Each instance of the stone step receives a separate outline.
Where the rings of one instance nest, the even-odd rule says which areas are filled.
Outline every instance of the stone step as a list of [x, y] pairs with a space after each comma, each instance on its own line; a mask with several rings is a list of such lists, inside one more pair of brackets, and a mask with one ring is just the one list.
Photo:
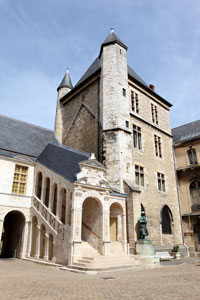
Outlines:
[[87, 267], [86, 267], [75, 265], [68, 266], [68, 269], [74, 270], [87, 271], [110, 271], [114, 270], [131, 269], [136, 269], [134, 270], [148, 268], [147, 266], [138, 265], [134, 265], [130, 264], [132, 265], [122, 265], [106, 266], [99, 266], [91, 267], [93, 266]]
[[124, 254], [126, 255], [106, 255], [108, 256], [99, 255], [98, 257], [86, 256], [82, 256], [81, 259], [86, 260], [95, 261], [99, 260], [99, 261], [116, 260], [114, 261], [122, 260], [126, 260], [126, 259], [130, 260], [130, 259], [134, 261], [135, 259], [135, 257], [130, 255]]

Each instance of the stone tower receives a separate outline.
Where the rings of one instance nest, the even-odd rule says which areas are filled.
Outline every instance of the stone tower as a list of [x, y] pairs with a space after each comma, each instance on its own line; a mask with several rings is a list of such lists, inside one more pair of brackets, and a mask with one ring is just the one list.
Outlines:
[[123, 182], [124, 172], [126, 172], [126, 168], [130, 168], [131, 164], [131, 157], [129, 149], [131, 145], [130, 117], [129, 113], [128, 88], [127, 52], [127, 47], [116, 35], [112, 28], [110, 33], [101, 46], [100, 55], [99, 55], [101, 67], [100, 95], [101, 117], [103, 137], [102, 146], [103, 144], [102, 155], [102, 159], [107, 168], [107, 175], [111, 185], [122, 192], [123, 192]]
[[62, 143], [63, 129], [63, 125], [62, 110], [61, 106], [60, 99], [64, 96], [69, 92], [70, 92], [73, 87], [72, 84], [70, 76], [69, 70], [68, 68], [63, 79], [59, 86], [58, 85], [57, 92], [58, 92], [57, 99], [56, 115], [55, 120], [54, 129], [55, 135], [59, 142]]

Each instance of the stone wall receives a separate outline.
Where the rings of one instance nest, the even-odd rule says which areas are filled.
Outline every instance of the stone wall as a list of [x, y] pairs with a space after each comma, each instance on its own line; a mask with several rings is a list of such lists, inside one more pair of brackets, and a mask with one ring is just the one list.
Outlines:
[[98, 157], [98, 152], [99, 134], [98, 112], [98, 80], [95, 80], [89, 85], [71, 98], [71, 99], [66, 101], [62, 106], [63, 128], [63, 144], [85, 151], [95, 153], [96, 157]]

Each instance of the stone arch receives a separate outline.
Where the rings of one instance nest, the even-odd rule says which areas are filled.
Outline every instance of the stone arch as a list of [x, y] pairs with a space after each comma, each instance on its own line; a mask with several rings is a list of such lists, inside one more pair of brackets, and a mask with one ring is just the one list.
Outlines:
[[17, 257], [15, 258], [20, 258], [23, 242], [23, 233], [26, 219], [25, 218], [24, 214], [17, 210], [13, 210], [6, 214], [3, 225], [2, 242], [1, 257], [8, 258]]
[[58, 198], [57, 200], [58, 194], [58, 188], [56, 182], [53, 186], [53, 200], [52, 211], [55, 216], [57, 212], [57, 202]]
[[46, 229], [44, 225], [44, 224], [41, 225], [40, 234], [40, 258], [42, 258], [43, 259], [45, 255], [46, 241]]
[[82, 205], [82, 241], [86, 241], [92, 245], [96, 250], [100, 250], [100, 241], [102, 234], [102, 207], [101, 203], [98, 199], [91, 197], [87, 197], [84, 201]]
[[164, 205], [161, 211], [161, 220], [162, 230], [162, 234], [172, 234], [172, 227], [173, 217], [172, 213], [170, 209], [167, 205]]
[[49, 254], [49, 260], [52, 260], [54, 256], [54, 242], [53, 235], [51, 234], [49, 234], [49, 250], [48, 248], [49, 252], [48, 250]]
[[111, 204], [110, 209], [110, 237], [111, 241], [117, 241], [122, 242], [123, 236], [123, 229], [124, 223], [123, 225], [123, 220], [122, 216], [124, 212], [123, 208], [119, 203], [115, 202]]
[[45, 189], [44, 200], [44, 204], [47, 206], [45, 207], [49, 207], [49, 203], [50, 189], [50, 181], [49, 177], [46, 177], [45, 180]]
[[37, 181], [36, 190], [36, 195], [40, 200], [41, 198], [42, 190], [42, 186], [43, 176], [41, 172], [38, 172], [37, 177], [36, 183]]
[[31, 243], [32, 241], [31, 246], [31, 256], [34, 257], [36, 256], [36, 248], [37, 244], [38, 232], [38, 220], [36, 216], [33, 216], [32, 221], [32, 239]]
[[66, 222], [66, 189], [64, 188], [62, 188], [60, 194], [61, 192], [61, 222], [65, 224]]

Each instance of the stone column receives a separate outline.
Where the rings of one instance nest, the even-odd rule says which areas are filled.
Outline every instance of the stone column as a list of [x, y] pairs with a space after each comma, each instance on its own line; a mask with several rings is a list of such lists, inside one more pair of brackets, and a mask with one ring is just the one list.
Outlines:
[[110, 215], [109, 211], [105, 210], [104, 210], [102, 214], [102, 251], [101, 251], [103, 255], [106, 255], [110, 253]]
[[53, 185], [51, 183], [51, 179], [50, 181], [50, 186], [49, 201], [49, 208], [52, 213], [53, 209], [53, 195], [54, 197], [53, 192]]
[[45, 182], [45, 177], [43, 174], [42, 180], [41, 195], [41, 199], [40, 199], [44, 204], [45, 190], [46, 185]]
[[61, 200], [61, 195], [60, 190], [58, 187], [57, 196], [57, 204], [56, 211], [56, 215], [59, 220], [61, 220], [61, 209], [62, 205]]
[[40, 257], [40, 249], [41, 235], [41, 228], [38, 224], [37, 229], [38, 229], [37, 236], [36, 247], [35, 254], [35, 258], [39, 259]]
[[126, 215], [124, 212], [122, 215], [121, 213], [122, 227], [122, 241], [124, 252], [128, 253], [126, 252], [128, 252], [127, 245], [127, 235], [126, 220]]
[[47, 233], [45, 233], [45, 244], [44, 248], [45, 246], [44, 253], [44, 258], [45, 260], [49, 260], [49, 237]]
[[29, 254], [29, 247], [28, 243], [30, 234], [31, 222], [26, 222], [24, 228], [24, 230], [22, 238], [22, 247], [20, 253], [21, 251], [20, 256], [22, 258], [26, 258]]

